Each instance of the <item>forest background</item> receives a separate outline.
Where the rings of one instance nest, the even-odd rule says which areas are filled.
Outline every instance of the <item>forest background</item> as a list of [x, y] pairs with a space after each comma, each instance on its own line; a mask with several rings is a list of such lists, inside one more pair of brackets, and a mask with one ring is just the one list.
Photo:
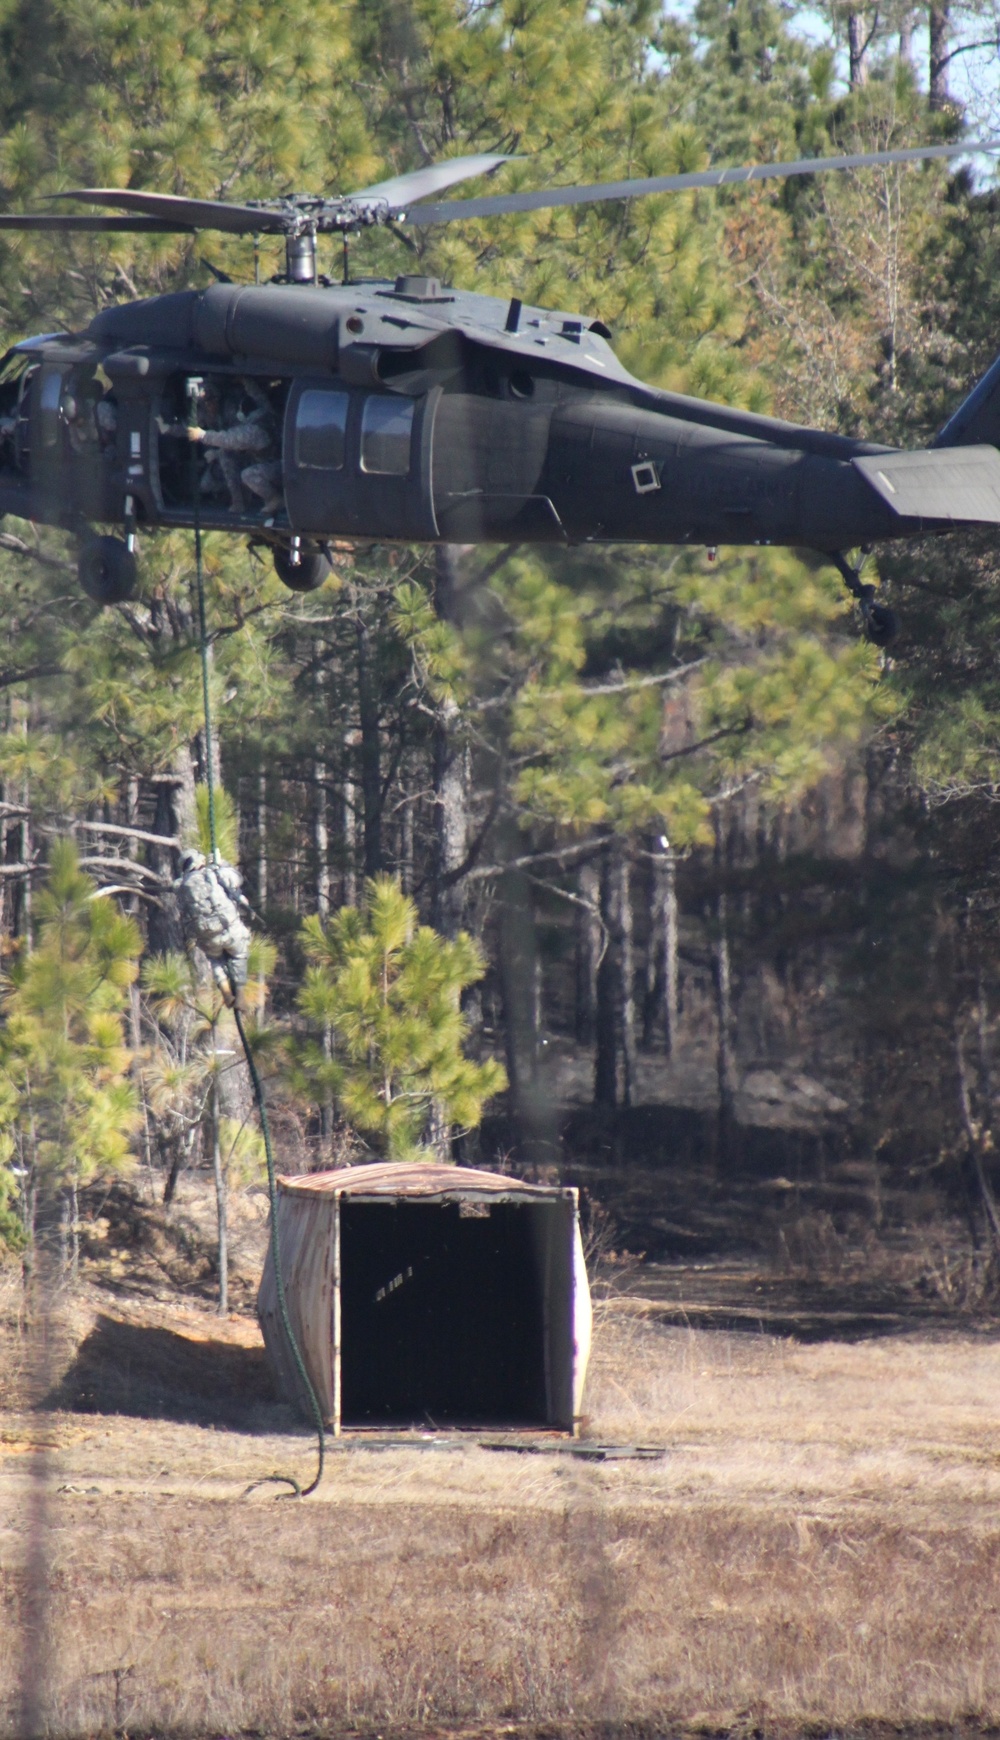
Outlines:
[[[280, 1104], [283, 1165], [328, 1165], [357, 1152], [322, 959], [322, 925], [388, 874], [446, 940], [470, 933], [484, 953], [456, 964], [472, 1060], [504, 1059], [509, 1085], [483, 1125], [432, 1081], [437, 1151], [540, 1168], [594, 1153], [616, 1166], [673, 1142], [678, 1108], [697, 1164], [733, 1179], [769, 1160], [806, 1169], [861, 1154], [913, 1198], [963, 1212], [983, 1275], [997, 1270], [1000, 1230], [993, 1179], [997, 1018], [998, 558], [988, 534], [879, 551], [878, 576], [905, 626], [889, 657], [866, 644], [836, 573], [805, 551], [344, 547], [323, 590], [296, 597], [252, 554], [219, 536], [206, 539], [211, 665], [225, 838], [258, 915], [256, 1045]], [[966, 120], [951, 94], [955, 66], [1000, 38], [983, 5], [827, 7], [830, 47], [795, 34], [795, 9], [760, 0], [703, 0], [681, 19], [648, 0], [375, 0], [6, 2], [0, 10], [0, 185], [7, 210], [75, 185], [119, 185], [245, 199], [292, 189], [343, 190], [470, 150], [513, 152], [503, 186], [526, 187], [959, 139]], [[137, 599], [99, 612], [78, 589], [73, 548], [61, 535], [8, 520], [0, 536], [0, 932], [5, 959], [0, 1226], [16, 1245], [46, 1170], [67, 1204], [64, 1237], [75, 1243], [78, 1187], [144, 1159], [170, 1194], [185, 1166], [212, 1163], [219, 1192], [258, 1165], [244, 1081], [227, 1061], [226, 1016], [203, 983], [185, 977], [169, 890], [180, 846], [204, 831], [205, 754], [190, 538], [145, 536]], [[934, 165], [470, 222], [416, 238], [419, 266], [452, 283], [601, 317], [627, 366], [654, 383], [897, 444], [926, 443], [1000, 349], [997, 196], [964, 173]], [[82, 325], [106, 303], [211, 281], [208, 266], [249, 278], [249, 242], [17, 236], [0, 247], [0, 322], [5, 340]], [[352, 249], [356, 276], [413, 270], [414, 253], [381, 231]]]

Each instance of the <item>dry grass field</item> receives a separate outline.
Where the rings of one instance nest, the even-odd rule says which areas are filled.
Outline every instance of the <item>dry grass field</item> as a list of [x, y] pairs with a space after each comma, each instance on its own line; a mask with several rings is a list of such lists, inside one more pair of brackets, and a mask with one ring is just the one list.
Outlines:
[[3, 1596], [0, 1696], [6, 1732], [19, 1732], [25, 1648], [40, 1677], [46, 1726], [53, 1735], [326, 1732], [595, 1735], [697, 1732], [774, 1735], [976, 1730], [1000, 1723], [1000, 1333], [948, 1329], [814, 1343], [667, 1323], [657, 1303], [626, 1295], [601, 1305], [587, 1399], [586, 1446], [661, 1444], [662, 1458], [580, 1461], [556, 1441], [531, 1454], [489, 1449], [474, 1437], [379, 1449], [360, 1439], [333, 1446], [318, 1494], [301, 1502], [249, 1484], [268, 1472], [312, 1473], [313, 1443], [272, 1395], [255, 1322], [245, 1314], [221, 1324], [203, 1298], [117, 1285], [112, 1257], [98, 1278], [55, 1303], [42, 1409], [27, 1408], [30, 1339], [19, 1333], [20, 1290], [12, 1277], [0, 1285], [4, 1329], [0, 1433], [0, 1568]]

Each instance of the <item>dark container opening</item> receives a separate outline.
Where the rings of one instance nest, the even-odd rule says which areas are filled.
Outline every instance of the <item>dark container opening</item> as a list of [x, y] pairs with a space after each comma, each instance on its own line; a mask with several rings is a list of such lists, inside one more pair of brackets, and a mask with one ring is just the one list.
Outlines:
[[341, 1421], [344, 1428], [371, 1426], [572, 1426], [573, 1304], [572, 1259], [574, 1224], [570, 1202], [358, 1202], [346, 1197], [341, 1201]]

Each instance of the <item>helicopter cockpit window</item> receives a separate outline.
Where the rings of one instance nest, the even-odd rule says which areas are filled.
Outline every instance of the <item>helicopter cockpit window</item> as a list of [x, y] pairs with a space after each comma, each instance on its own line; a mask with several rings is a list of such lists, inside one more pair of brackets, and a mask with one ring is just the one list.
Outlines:
[[364, 404], [361, 435], [361, 470], [370, 474], [406, 476], [410, 468], [411, 433], [414, 415], [414, 401], [373, 395]]
[[311, 389], [303, 392], [297, 408], [295, 438], [297, 464], [304, 467], [339, 471], [344, 467], [349, 396], [346, 392]]

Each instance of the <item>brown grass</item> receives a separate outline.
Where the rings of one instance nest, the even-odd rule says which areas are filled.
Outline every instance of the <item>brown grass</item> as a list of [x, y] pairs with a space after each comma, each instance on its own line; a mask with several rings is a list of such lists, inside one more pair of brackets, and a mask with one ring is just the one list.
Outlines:
[[[326, 1730], [554, 1725], [573, 1732], [634, 1722], [736, 1732], [856, 1731], [858, 1724], [997, 1723], [1000, 1706], [1000, 1339], [955, 1331], [806, 1346], [764, 1337], [662, 1326], [642, 1299], [614, 1299], [600, 1309], [587, 1404], [591, 1440], [665, 1444], [663, 1460], [581, 1463], [559, 1454], [499, 1455], [468, 1441], [425, 1450], [333, 1447], [326, 1481], [314, 1500], [274, 1502], [274, 1487], [240, 1496], [261, 1472], [311, 1470], [311, 1441], [272, 1397], [253, 1320], [216, 1321], [205, 1305], [119, 1299], [86, 1287], [60, 1303], [57, 1369], [44, 1412], [23, 1412], [15, 1286], [7, 1284], [7, 1410], [0, 1418], [0, 1563], [5, 1644], [17, 1638], [25, 1604], [26, 1520], [45, 1444], [50, 1659], [46, 1716], [53, 1734]], [[17, 1733], [19, 1649], [0, 1649], [0, 1689], [7, 1732]]]

